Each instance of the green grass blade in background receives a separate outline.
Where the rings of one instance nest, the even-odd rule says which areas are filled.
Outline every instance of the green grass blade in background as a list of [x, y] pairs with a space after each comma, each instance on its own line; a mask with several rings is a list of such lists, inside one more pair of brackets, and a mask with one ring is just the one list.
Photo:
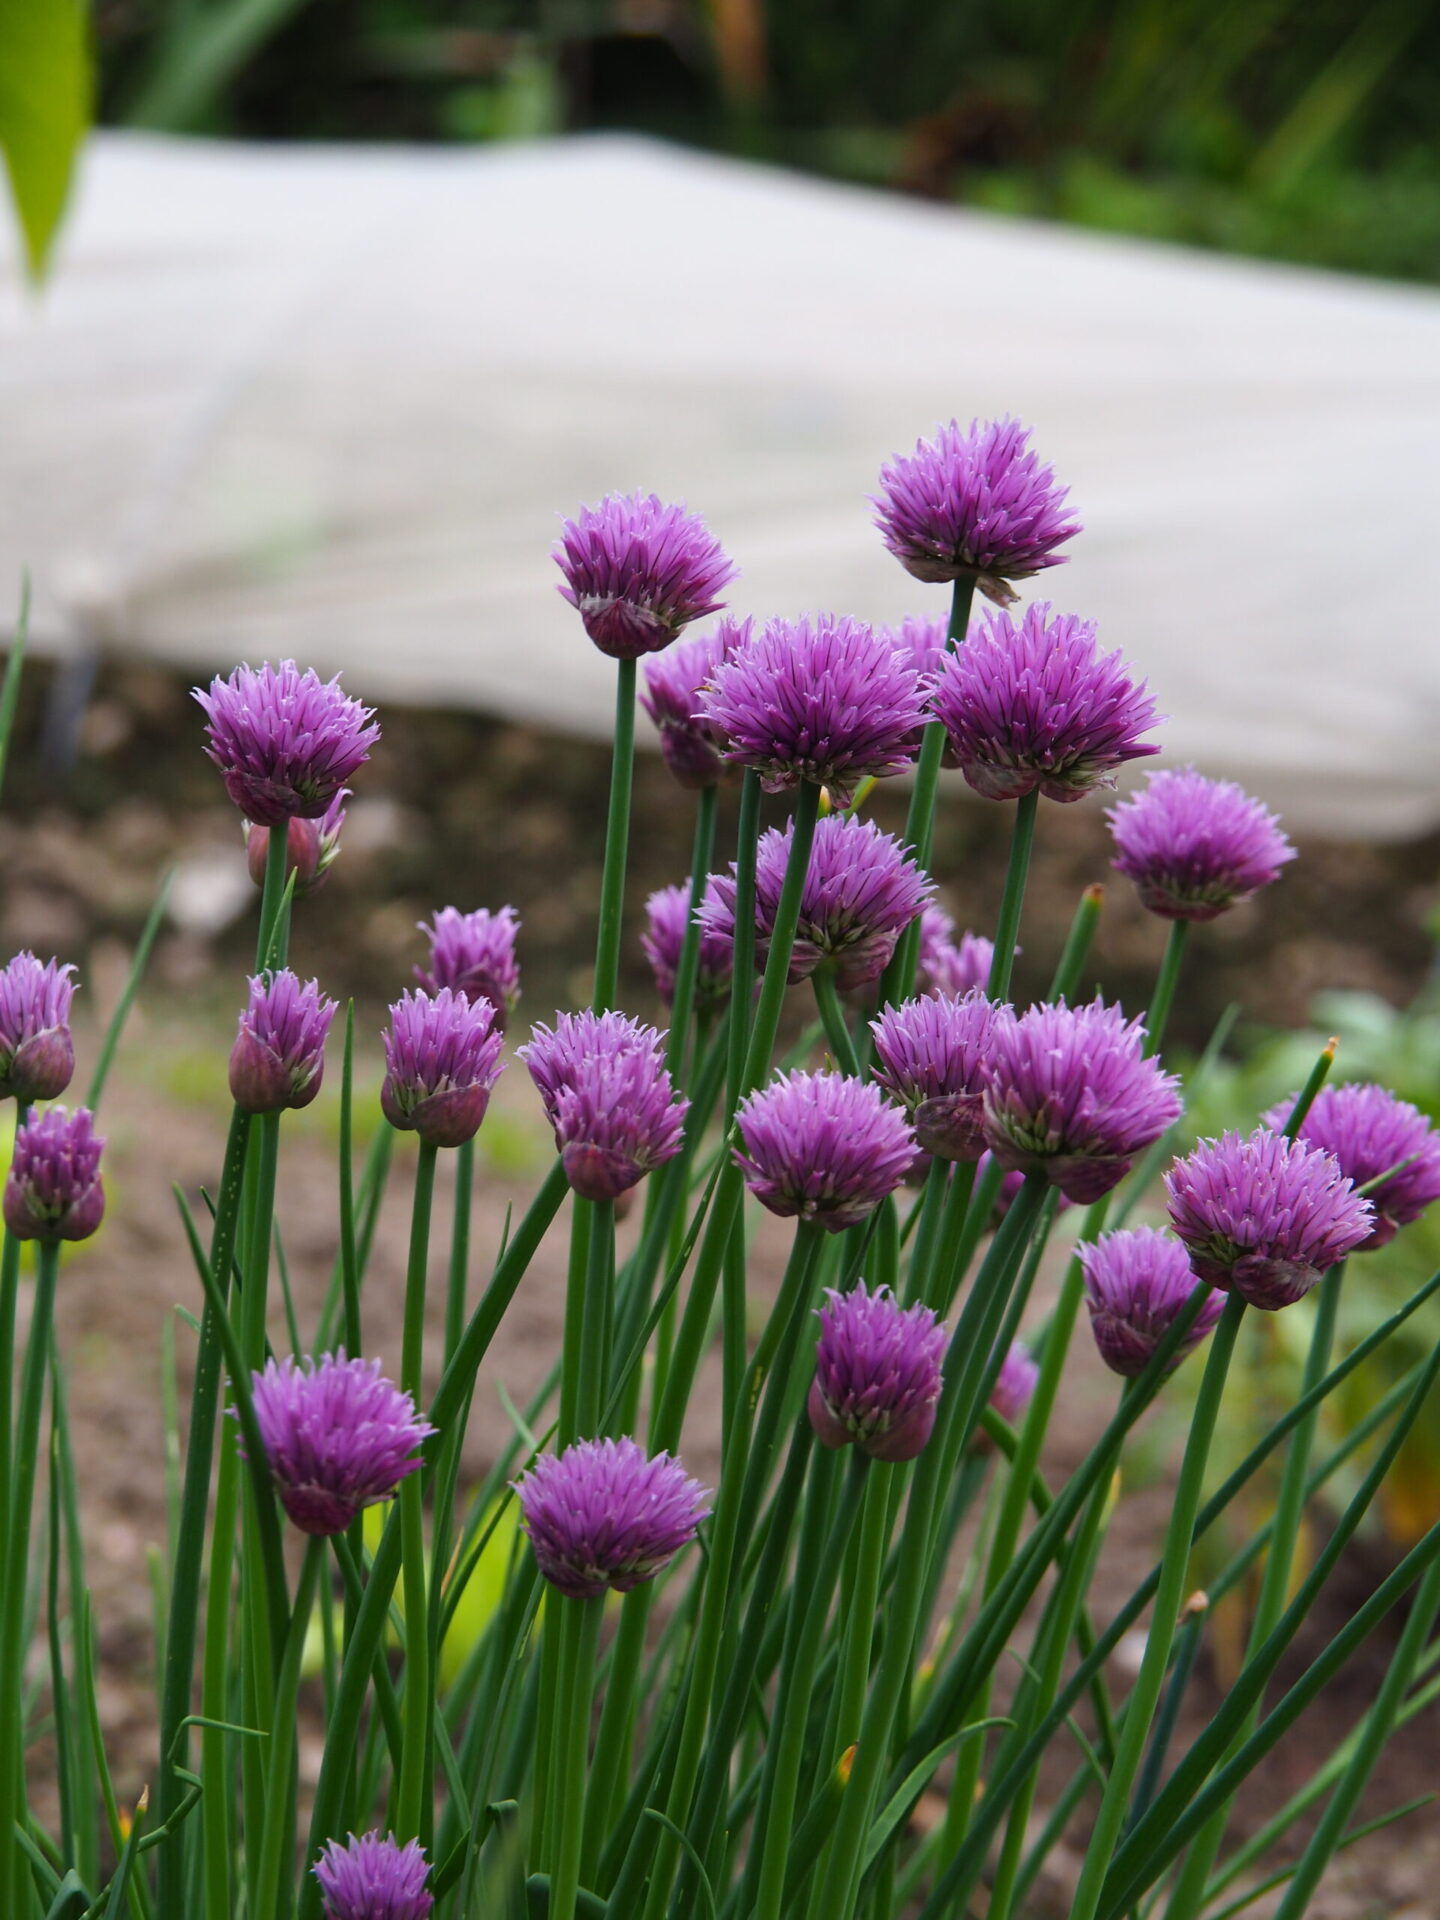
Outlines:
[[75, 160], [88, 127], [92, 99], [88, 9], [78, 0], [0, 0], [0, 138], [31, 277], [40, 280], [66, 207]]

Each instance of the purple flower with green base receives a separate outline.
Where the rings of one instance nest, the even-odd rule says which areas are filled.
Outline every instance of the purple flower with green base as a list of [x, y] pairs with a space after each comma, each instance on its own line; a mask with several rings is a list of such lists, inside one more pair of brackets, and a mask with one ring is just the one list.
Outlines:
[[324, 1896], [326, 1920], [426, 1920], [433, 1907], [433, 1897], [426, 1889], [429, 1866], [419, 1842], [412, 1839], [402, 1847], [392, 1835], [383, 1838], [373, 1831], [359, 1838], [351, 1834], [347, 1842], [329, 1841], [312, 1870]]
[[741, 1143], [733, 1152], [750, 1192], [770, 1211], [784, 1217], [800, 1217], [834, 1233], [860, 1223], [904, 1180], [917, 1151], [914, 1132], [904, 1114], [874, 1085], [839, 1073], [784, 1073], [740, 1102], [735, 1115]]
[[860, 779], [894, 774], [915, 760], [919, 730], [926, 719], [924, 690], [910, 658], [881, 633], [857, 620], [822, 613], [811, 619], [770, 621], [752, 641], [717, 667], [699, 701], [698, 714], [725, 743], [724, 758], [758, 771], [766, 792], [788, 791], [807, 781], [826, 787], [839, 807], [847, 805]]
[[987, 987], [994, 953], [994, 941], [966, 930], [955, 940], [955, 923], [950, 915], [933, 903], [923, 909], [916, 977], [916, 992], [922, 994], [942, 994], [958, 998], [976, 988]]
[[941, 1363], [945, 1349], [945, 1331], [930, 1308], [922, 1304], [903, 1309], [886, 1286], [870, 1294], [863, 1280], [846, 1294], [827, 1288], [827, 1305], [819, 1310], [821, 1331], [807, 1409], [812, 1428], [823, 1445], [834, 1450], [852, 1444], [872, 1458], [898, 1463], [917, 1457], [932, 1433], [942, 1382]]
[[53, 960], [42, 964], [28, 949], [17, 954], [0, 972], [0, 1098], [14, 1097], [21, 1106], [58, 1097], [68, 1086], [74, 1071], [74, 1050], [70, 1027], [74, 966]]
[[[1170, 1234], [1152, 1227], [1115, 1231], [1076, 1249], [1083, 1273], [1085, 1298], [1096, 1346], [1102, 1360], [1113, 1371], [1127, 1378], [1142, 1374], [1169, 1329], [1204, 1282], [1198, 1279], [1186, 1248]], [[1223, 1295], [1206, 1288], [1206, 1300], [1169, 1365], [1172, 1370], [1210, 1334], [1224, 1309]]]
[[1170, 920], [1207, 921], [1245, 901], [1274, 880], [1296, 853], [1272, 813], [1233, 782], [1210, 780], [1192, 768], [1151, 772], [1146, 788], [1120, 801], [1108, 814], [1118, 857], [1111, 864], [1135, 883], [1143, 906]]
[[366, 1507], [391, 1499], [402, 1480], [422, 1465], [416, 1449], [437, 1430], [418, 1417], [411, 1396], [382, 1376], [379, 1361], [326, 1353], [319, 1360], [273, 1359], [250, 1377], [254, 1409], [272, 1482], [289, 1519], [306, 1534], [329, 1537], [345, 1531]]
[[1028, 607], [1018, 625], [1006, 613], [991, 613], [947, 659], [934, 691], [934, 712], [945, 726], [956, 762], [972, 789], [993, 800], [1016, 800], [1036, 790], [1058, 802], [1075, 802], [1097, 787], [1113, 787], [1115, 771], [1127, 761], [1160, 751], [1139, 737], [1158, 724], [1159, 714], [1144, 682], [1135, 682], [1120, 653], [1100, 653], [1093, 624], [1040, 603]]
[[563, 524], [560, 543], [552, 555], [566, 579], [559, 592], [580, 613], [588, 635], [601, 652], [616, 660], [630, 660], [665, 649], [688, 624], [721, 608], [720, 594], [736, 576], [736, 569], [700, 518], [681, 506], [664, 504], [654, 495], [629, 495], [611, 495]]
[[[286, 876], [293, 875], [295, 895], [305, 895], [320, 887], [339, 853], [349, 789], [342, 788], [318, 819], [292, 817], [287, 826]], [[243, 823], [248, 872], [254, 884], [263, 888], [268, 860], [271, 829], [247, 820]]]
[[[654, 974], [658, 995], [667, 1005], [672, 1004], [683, 942], [690, 922], [690, 888], [688, 884], [658, 889], [646, 901], [647, 927], [641, 938], [642, 948]], [[730, 933], [702, 926], [699, 942], [696, 996], [699, 1006], [716, 1007], [728, 997], [733, 969], [733, 913]]]
[[322, 995], [315, 980], [302, 983], [292, 971], [285, 969], [249, 978], [249, 1003], [240, 1017], [238, 1031], [229, 1062], [229, 1085], [237, 1106], [254, 1115], [306, 1107], [317, 1095], [322, 1084], [325, 1046], [337, 1002]]
[[208, 691], [196, 689], [193, 694], [207, 716], [207, 754], [222, 773], [229, 796], [246, 819], [261, 827], [283, 826], [293, 818], [322, 819], [381, 736], [371, 711], [341, 691], [338, 676], [324, 683], [313, 670], [300, 671], [292, 659], [275, 667], [266, 662], [257, 670], [241, 665], [226, 679], [214, 678]]
[[[900, 841], [880, 830], [872, 821], [851, 815], [830, 814], [817, 822], [802, 893], [788, 977], [794, 985], [826, 964], [834, 965], [837, 988], [846, 992], [879, 979], [894, 952], [900, 933], [917, 917], [933, 893], [933, 884]], [[756, 963], [763, 969], [776, 922], [794, 835], [793, 822], [761, 835], [756, 852]], [[713, 876], [699, 909], [700, 924], [707, 935], [734, 943], [735, 867], [728, 876]]]
[[79, 1241], [94, 1235], [104, 1217], [105, 1197], [100, 1168], [104, 1139], [94, 1133], [92, 1112], [82, 1107], [70, 1112], [58, 1106], [36, 1113], [17, 1130], [10, 1170], [3, 1193], [4, 1225], [16, 1239], [46, 1242]]
[[695, 717], [700, 697], [720, 663], [749, 643], [752, 622], [723, 618], [713, 633], [682, 641], [647, 662], [640, 702], [659, 731], [662, 757], [680, 787], [696, 791], [717, 786], [729, 772], [721, 756], [720, 746], [708, 724]]
[[1066, 510], [1067, 491], [1029, 447], [1029, 430], [1011, 418], [961, 428], [956, 421], [938, 429], [933, 441], [919, 441], [912, 456], [896, 456], [882, 468], [876, 520], [889, 550], [914, 577], [933, 584], [972, 577], [983, 595], [1005, 606], [1016, 599], [1009, 583], [1065, 561], [1057, 549], [1082, 529]]
[[655, 1578], [691, 1540], [710, 1511], [708, 1492], [665, 1451], [650, 1458], [633, 1438], [581, 1440], [557, 1456], [542, 1454], [515, 1484], [525, 1529], [541, 1573], [548, 1582], [573, 1599], [593, 1599], [608, 1591], [624, 1592]]
[[484, 908], [463, 912], [450, 905], [435, 913], [433, 924], [417, 923], [430, 944], [429, 965], [413, 970], [422, 987], [431, 995], [447, 988], [464, 995], [469, 1001], [486, 1000], [494, 1012], [496, 1030], [502, 1032], [520, 997], [520, 972], [516, 955], [516, 943], [521, 923], [515, 909], [507, 905], [493, 911]]
[[1170, 1224], [1188, 1250], [1192, 1270], [1213, 1287], [1238, 1293], [1252, 1305], [1271, 1312], [1298, 1301], [1330, 1269], [1366, 1243], [1375, 1228], [1375, 1209], [1357, 1193], [1334, 1156], [1302, 1138], [1293, 1141], [1263, 1125], [1247, 1138], [1233, 1132], [1202, 1141], [1165, 1176]]
[[877, 1062], [874, 1079], [899, 1101], [911, 1118], [919, 1149], [951, 1161], [977, 1161], [984, 1150], [983, 1109], [992, 1040], [1001, 1012], [978, 986], [962, 998], [922, 997], [885, 1010], [871, 1024]]
[[654, 1168], [680, 1152], [688, 1100], [677, 1096], [664, 1060], [664, 1035], [616, 1011], [557, 1014], [554, 1029], [537, 1024], [528, 1045], [519, 1049], [542, 1099], [570, 1185], [581, 1197], [596, 1201], [616, 1200]]
[[390, 1008], [391, 1024], [382, 1037], [387, 1068], [379, 1099], [387, 1120], [399, 1130], [415, 1131], [426, 1145], [454, 1149], [473, 1137], [483, 1121], [494, 1086], [503, 1070], [503, 1039], [491, 1002], [443, 986], [435, 995], [409, 990]]
[[[1440, 1135], [1421, 1111], [1376, 1084], [1350, 1082], [1320, 1088], [1299, 1130], [1300, 1139], [1333, 1155], [1343, 1174], [1361, 1189], [1374, 1210], [1373, 1230], [1354, 1251], [1370, 1251], [1388, 1244], [1400, 1228], [1413, 1222], [1440, 1197]], [[1265, 1125], [1279, 1132], [1285, 1129], [1294, 1104], [1294, 1097], [1271, 1108], [1263, 1117]]]
[[1088, 1205], [1112, 1190], [1141, 1151], [1153, 1144], [1182, 1113], [1177, 1079], [1144, 1055], [1145, 1031], [1139, 1020], [1127, 1022], [1121, 1009], [1098, 1000], [1087, 1005], [1037, 1004], [1019, 1016], [1003, 1008], [993, 1030], [990, 1077], [984, 1100], [984, 1130], [988, 1145], [1001, 1166], [1014, 1172], [1043, 1174], [1070, 1199]]

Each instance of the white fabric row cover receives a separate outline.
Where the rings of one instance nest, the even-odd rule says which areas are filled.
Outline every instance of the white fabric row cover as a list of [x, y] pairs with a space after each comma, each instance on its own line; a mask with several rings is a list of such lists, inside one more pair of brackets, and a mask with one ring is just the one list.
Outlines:
[[1434, 449], [1440, 438], [1440, 295], [1230, 260], [932, 206], [612, 136], [463, 151], [261, 147], [102, 134], [92, 142], [52, 282], [37, 299], [23, 287], [13, 249], [0, 263], [0, 608], [13, 604], [23, 564], [33, 573], [40, 644], [105, 646], [208, 670], [290, 654], [373, 700], [447, 702], [587, 733], [609, 728], [611, 672], [554, 590], [557, 518], [611, 490], [650, 489], [700, 510], [742, 568], [733, 606], [764, 616], [827, 608], [880, 620], [944, 609], [946, 591], [913, 583], [882, 548], [867, 502], [883, 459], [950, 418], [1017, 413], [1065, 480], [1087, 531], [1035, 591], [1087, 616], [1149, 676], [1167, 714], [1166, 757], [1245, 782], [1302, 827], [1357, 837], [1402, 836], [1440, 823], [1440, 567]]

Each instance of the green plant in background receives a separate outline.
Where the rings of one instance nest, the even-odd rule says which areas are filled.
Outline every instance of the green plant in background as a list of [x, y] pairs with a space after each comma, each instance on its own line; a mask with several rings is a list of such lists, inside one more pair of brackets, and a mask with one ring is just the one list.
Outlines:
[[31, 277], [40, 278], [66, 206], [75, 161], [89, 123], [92, 87], [89, 17], [84, 0], [0, 0], [0, 140]]

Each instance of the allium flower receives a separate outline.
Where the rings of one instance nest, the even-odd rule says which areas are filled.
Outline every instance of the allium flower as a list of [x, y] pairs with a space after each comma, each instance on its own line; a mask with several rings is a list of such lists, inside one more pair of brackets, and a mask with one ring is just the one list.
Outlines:
[[443, 986], [435, 995], [409, 990], [390, 1008], [391, 1024], [383, 1036], [387, 1071], [381, 1089], [381, 1107], [391, 1126], [416, 1132], [425, 1144], [439, 1148], [455, 1148], [474, 1136], [485, 1116], [491, 1093], [503, 1069], [503, 1038], [491, 1002]]
[[[1397, 1166], [1402, 1169], [1364, 1194], [1376, 1213], [1372, 1230], [1355, 1251], [1369, 1251], [1387, 1244], [1400, 1228], [1411, 1223], [1440, 1197], [1440, 1136], [1420, 1110], [1377, 1085], [1354, 1082], [1320, 1088], [1299, 1131], [1299, 1138], [1333, 1155], [1344, 1175], [1360, 1189]], [[1295, 1103], [1293, 1098], [1275, 1106], [1263, 1116], [1266, 1126], [1282, 1132]]]
[[317, 1096], [322, 1082], [325, 1045], [337, 1002], [322, 996], [315, 979], [302, 984], [292, 971], [284, 969], [249, 978], [249, 1003], [240, 1017], [238, 1032], [229, 1060], [229, 1085], [237, 1105], [251, 1114], [272, 1113], [308, 1105]]
[[989, 999], [981, 986], [959, 999], [925, 996], [885, 1010], [871, 1023], [878, 1066], [873, 1078], [893, 1095], [910, 1115], [919, 1148], [947, 1160], [978, 1161], [984, 1149], [982, 1110], [992, 1041], [1000, 1011]]
[[289, 1519], [308, 1535], [329, 1536], [344, 1532], [364, 1508], [392, 1498], [401, 1481], [422, 1464], [415, 1450], [436, 1430], [417, 1416], [412, 1398], [381, 1375], [379, 1361], [327, 1353], [318, 1360], [273, 1359], [251, 1376], [254, 1409], [272, 1480]]
[[557, 1014], [554, 1030], [537, 1024], [528, 1045], [519, 1050], [540, 1093], [570, 1185], [582, 1197], [596, 1201], [615, 1200], [651, 1170], [679, 1153], [688, 1100], [676, 1095], [663, 1058], [663, 1034], [617, 1012], [593, 1013]]
[[1114, 770], [1129, 760], [1160, 751], [1139, 739], [1159, 718], [1145, 682], [1135, 683], [1119, 652], [1100, 654], [1093, 624], [1070, 615], [1053, 615], [1047, 602], [1029, 606], [1018, 625], [1005, 613], [992, 613], [945, 662], [933, 703], [967, 783], [983, 796], [998, 800], [1017, 799], [1035, 789], [1055, 801], [1074, 802], [1098, 786], [1114, 786]]
[[998, 1162], [1008, 1170], [1043, 1174], [1070, 1199], [1088, 1205], [1114, 1188], [1138, 1154], [1157, 1140], [1181, 1113], [1177, 1079], [1143, 1056], [1145, 1032], [1139, 1020], [1127, 1022], [1121, 1009], [1097, 1000], [1087, 1005], [1037, 1004], [1018, 1016], [1003, 1009], [992, 1038], [991, 1075], [984, 1102], [984, 1135]]
[[987, 987], [994, 953], [994, 941], [969, 931], [962, 932], [958, 942], [954, 939], [955, 925], [951, 915], [932, 903], [922, 913], [916, 980], [916, 993], [937, 993], [959, 998], [976, 987]]
[[944, 582], [971, 575], [985, 596], [1005, 606], [1017, 598], [1008, 584], [1066, 560], [1055, 550], [1081, 530], [1080, 523], [1066, 516], [1067, 491], [1028, 448], [1029, 430], [1009, 418], [962, 430], [956, 421], [938, 430], [933, 442], [919, 441], [912, 456], [896, 456], [882, 468], [876, 520], [888, 548], [913, 576], [927, 582]]
[[841, 1074], [796, 1072], [778, 1077], [740, 1102], [736, 1115], [742, 1146], [733, 1151], [748, 1188], [768, 1210], [783, 1217], [800, 1216], [834, 1233], [859, 1223], [903, 1181], [916, 1154], [915, 1134], [902, 1112], [886, 1100], [878, 1087]]
[[41, 964], [29, 950], [18, 953], [0, 972], [0, 1098], [13, 1096], [21, 1106], [58, 1097], [67, 1087], [74, 1072], [74, 1052], [69, 1023], [74, 985], [69, 977], [75, 968], [54, 960]]
[[624, 661], [666, 648], [691, 621], [720, 609], [719, 593], [735, 578], [737, 571], [700, 518], [677, 505], [665, 505], [654, 494], [607, 497], [596, 508], [583, 507], [577, 521], [565, 521], [554, 557], [567, 582], [558, 590], [580, 613], [588, 635], [602, 653]]
[[[346, 815], [345, 801], [350, 797], [350, 789], [341, 788], [319, 819], [291, 817], [287, 830], [286, 875], [295, 875], [295, 892], [299, 896], [314, 891], [324, 880], [340, 851], [340, 835]], [[247, 820], [243, 823], [248, 872], [254, 884], [263, 887], [269, 851], [270, 829]]]
[[1233, 782], [1210, 780], [1191, 768], [1151, 772], [1146, 788], [1120, 801], [1108, 814], [1118, 855], [1112, 865], [1135, 882], [1143, 905], [1156, 914], [1171, 920], [1207, 921], [1244, 901], [1277, 878], [1281, 867], [1296, 856], [1275, 815]]
[[[641, 945], [653, 972], [659, 996], [668, 1006], [673, 1000], [681, 949], [690, 919], [690, 889], [688, 884], [666, 887], [651, 894], [646, 902], [647, 930], [641, 937]], [[702, 926], [698, 956], [697, 999], [701, 1005], [716, 1005], [727, 997], [733, 968], [733, 912], [728, 933]]]
[[770, 621], [755, 639], [714, 670], [709, 687], [701, 693], [698, 712], [726, 743], [725, 759], [757, 769], [767, 792], [790, 790], [807, 780], [828, 787], [838, 806], [847, 805], [860, 778], [893, 774], [914, 761], [918, 733], [927, 717], [922, 686], [911, 660], [882, 635], [860, 621], [821, 614], [812, 619]]
[[[788, 977], [792, 985], [806, 978], [825, 962], [835, 963], [837, 988], [845, 992], [878, 979], [893, 953], [900, 933], [916, 918], [933, 892], [933, 884], [899, 841], [880, 830], [871, 820], [833, 813], [818, 821], [802, 894]], [[761, 835], [756, 852], [756, 962], [764, 966], [775, 924], [794, 835], [793, 822]], [[735, 869], [727, 876], [713, 876], [698, 911], [705, 934], [734, 943]]]
[[[1096, 1243], [1079, 1245], [1076, 1250], [1083, 1271], [1085, 1296], [1097, 1349], [1104, 1363], [1117, 1373], [1130, 1378], [1142, 1374], [1163, 1337], [1203, 1281], [1198, 1280], [1185, 1247], [1170, 1235], [1154, 1228], [1142, 1227], [1105, 1234]], [[1223, 1313], [1222, 1294], [1209, 1289], [1201, 1311], [1172, 1360], [1171, 1370], [1203, 1341]]]
[[381, 736], [370, 709], [341, 692], [338, 675], [327, 683], [287, 659], [277, 668], [265, 663], [258, 671], [242, 665], [228, 679], [214, 678], [208, 691], [193, 690], [207, 718], [207, 754], [221, 771], [230, 798], [248, 821], [266, 827], [283, 825], [295, 817], [321, 819]]
[[1233, 1132], [1201, 1142], [1165, 1176], [1171, 1226], [1189, 1250], [1191, 1268], [1213, 1287], [1237, 1292], [1255, 1307], [1273, 1311], [1299, 1300], [1325, 1272], [1369, 1240], [1375, 1224], [1374, 1208], [1359, 1196], [1333, 1155], [1303, 1140], [1293, 1141], [1263, 1125], [1247, 1138]]
[[707, 723], [696, 717], [697, 704], [716, 667], [749, 642], [752, 626], [750, 619], [737, 620], [723, 617], [713, 633], [681, 642], [648, 662], [639, 701], [659, 731], [662, 755], [671, 774], [683, 789], [700, 790], [718, 785], [727, 772], [716, 738]]
[[11, 1166], [3, 1196], [4, 1225], [17, 1240], [80, 1241], [93, 1235], [103, 1220], [106, 1199], [99, 1165], [105, 1139], [93, 1132], [93, 1114], [82, 1106], [69, 1113], [64, 1107], [51, 1107], [35, 1114], [17, 1130]]
[[870, 1457], [893, 1463], [913, 1459], [922, 1451], [932, 1432], [941, 1385], [941, 1363], [945, 1349], [945, 1331], [927, 1305], [902, 1308], [885, 1286], [870, 1295], [863, 1280], [846, 1294], [826, 1288], [828, 1304], [819, 1310], [821, 1326], [815, 1373], [806, 1403], [811, 1425], [822, 1444], [833, 1450], [853, 1443]]
[[507, 905], [493, 912], [483, 908], [465, 913], [451, 906], [437, 911], [432, 925], [417, 923], [430, 943], [429, 966], [413, 969], [421, 985], [432, 995], [447, 987], [473, 1001], [485, 999], [494, 1011], [496, 1030], [502, 1032], [520, 997], [520, 973], [515, 951], [520, 922], [515, 909]]
[[565, 1595], [589, 1600], [611, 1590], [624, 1593], [656, 1576], [695, 1535], [699, 1524], [709, 1514], [709, 1494], [665, 1451], [649, 1459], [634, 1438], [581, 1440], [557, 1456], [541, 1454], [516, 1484], [524, 1524], [541, 1574]]
[[1017, 1339], [1008, 1350], [992, 1390], [989, 1403], [992, 1409], [1012, 1427], [1016, 1425], [1028, 1406], [1039, 1378], [1039, 1368], [1025, 1344]]
[[429, 1867], [419, 1842], [413, 1839], [402, 1847], [392, 1835], [382, 1839], [376, 1831], [359, 1838], [352, 1834], [346, 1844], [330, 1841], [312, 1870], [323, 1891], [327, 1920], [426, 1920], [433, 1907], [433, 1896], [424, 1889]]

